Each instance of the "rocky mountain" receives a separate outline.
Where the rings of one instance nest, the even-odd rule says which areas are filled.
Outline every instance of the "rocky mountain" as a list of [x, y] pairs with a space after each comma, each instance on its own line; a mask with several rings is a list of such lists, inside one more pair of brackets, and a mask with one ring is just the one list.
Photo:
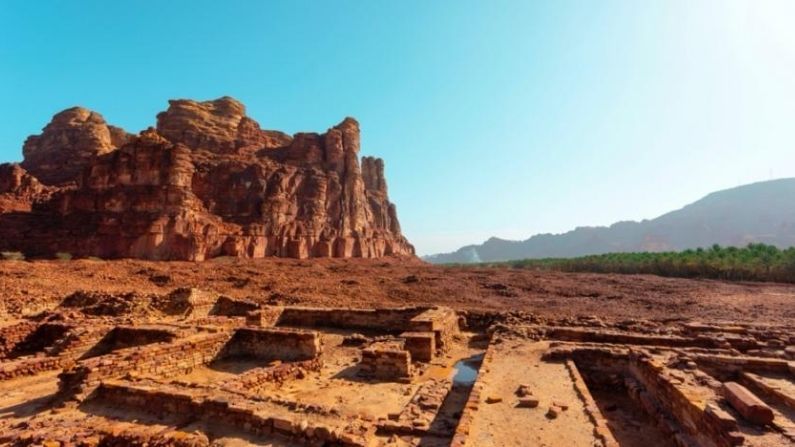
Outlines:
[[664, 251], [675, 251], [719, 244], [723, 246], [743, 246], [754, 241], [777, 246], [781, 248], [795, 246], [795, 177], [750, 184], [713, 193], [685, 207], [650, 220], [618, 222], [608, 227], [580, 227], [563, 234], [540, 234], [523, 241], [514, 241], [492, 238], [479, 245], [469, 245], [451, 253], [440, 254], [424, 257], [427, 261], [435, 263], [460, 263], [483, 262], [533, 258], [562, 257], [572, 257], [613, 252]]
[[157, 115], [157, 124], [135, 136], [108, 124], [98, 113], [77, 107], [58, 112], [40, 135], [29, 137], [23, 147], [24, 162], [0, 165], [0, 251], [20, 251], [30, 256], [49, 256], [57, 252], [106, 258], [127, 257], [168, 260], [201, 260], [218, 256], [257, 257], [374, 257], [415, 254], [413, 246], [402, 236], [395, 206], [388, 199], [383, 160], [367, 157], [359, 159], [360, 133], [358, 122], [350, 117], [323, 133], [301, 133], [291, 136], [281, 132], [261, 129], [258, 123], [246, 115], [244, 105], [232, 98], [224, 97], [213, 101], [171, 100], [167, 110]]

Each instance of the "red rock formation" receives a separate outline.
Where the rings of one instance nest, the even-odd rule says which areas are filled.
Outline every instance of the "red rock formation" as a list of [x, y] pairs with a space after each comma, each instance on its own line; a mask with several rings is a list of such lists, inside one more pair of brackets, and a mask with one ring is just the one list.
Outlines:
[[257, 122], [245, 115], [245, 105], [230, 97], [223, 97], [216, 100], [201, 102], [190, 100], [169, 100], [169, 109], [157, 115], [157, 132], [172, 142], [180, 142], [194, 150], [202, 149], [217, 153], [228, 153], [243, 152], [247, 148], [272, 148], [287, 145], [292, 140], [289, 135], [276, 131], [263, 131]]
[[[196, 260], [223, 255], [243, 257], [285, 256], [292, 257], [377, 257], [394, 254], [413, 255], [413, 248], [401, 234], [394, 206], [388, 200], [382, 160], [365, 157], [359, 166], [359, 125], [350, 117], [324, 134], [303, 133], [290, 137], [280, 132], [266, 131], [246, 115], [242, 104], [229, 97], [203, 102], [172, 100], [168, 110], [158, 115], [157, 129], [149, 129], [114, 150], [112, 139], [92, 146], [85, 141], [100, 142], [84, 123], [65, 132], [76, 137], [64, 139], [62, 148], [49, 132], [63, 132], [62, 115], [83, 109], [72, 109], [57, 115], [41, 137], [36, 137], [30, 147], [47, 147], [50, 152], [77, 154], [88, 161], [79, 176], [59, 179], [76, 181], [77, 187], [60, 187], [46, 200], [39, 200], [28, 215], [15, 215], [11, 227], [0, 230], [0, 249], [13, 249], [40, 256], [60, 251], [85, 256]], [[41, 167], [27, 149], [25, 164], [53, 179], [52, 166]], [[93, 122], [91, 130], [101, 125], [89, 117], [98, 115], [88, 111], [80, 123]], [[0, 225], [9, 220], [0, 213]], [[89, 146], [96, 153], [87, 158]]]
[[15, 212], [29, 212], [35, 200], [40, 200], [48, 197], [53, 188], [49, 188], [43, 185], [18, 164], [7, 164], [0, 164], [0, 213]]
[[82, 170], [94, 156], [107, 153], [126, 143], [130, 136], [122, 129], [107, 125], [102, 115], [80, 107], [74, 107], [63, 111], [55, 115], [52, 120], [43, 130], [42, 134], [28, 137], [23, 146], [24, 159], [22, 166], [43, 183], [49, 185], [56, 185], [68, 182], [76, 178]]

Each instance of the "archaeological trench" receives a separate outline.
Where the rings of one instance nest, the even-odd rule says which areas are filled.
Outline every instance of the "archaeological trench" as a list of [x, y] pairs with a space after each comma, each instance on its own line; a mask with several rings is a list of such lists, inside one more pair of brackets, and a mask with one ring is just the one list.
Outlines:
[[[174, 287], [157, 294], [99, 292], [86, 283], [85, 290], [67, 294], [44, 308], [0, 314], [0, 446], [196, 446], [221, 445], [314, 446], [537, 446], [706, 447], [795, 445], [795, 326], [752, 319], [742, 323], [716, 320], [543, 317], [529, 311], [482, 311], [434, 306], [366, 308], [310, 307], [268, 302], [265, 296], [246, 299], [199, 288]], [[139, 258], [162, 261], [199, 261], [216, 257], [245, 258], [348, 258], [413, 257], [414, 249], [401, 233], [394, 205], [388, 199], [381, 159], [359, 158], [359, 123], [349, 118], [324, 133], [287, 134], [262, 130], [235, 99], [225, 98], [210, 102], [175, 101], [157, 118], [157, 126], [135, 135], [106, 124], [100, 115], [78, 107], [59, 113], [41, 134], [27, 139], [23, 163], [0, 165], [0, 250], [32, 257]]]

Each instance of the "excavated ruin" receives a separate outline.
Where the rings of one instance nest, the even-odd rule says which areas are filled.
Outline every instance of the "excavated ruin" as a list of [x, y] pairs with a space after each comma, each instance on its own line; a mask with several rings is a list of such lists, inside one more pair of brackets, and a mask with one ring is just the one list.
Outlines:
[[49, 310], [8, 320], [0, 328], [0, 444], [17, 446], [118, 445], [200, 446], [204, 445], [351, 446], [685, 446], [786, 446], [795, 442], [795, 326], [766, 324], [585, 318], [549, 319], [527, 313], [459, 312], [443, 306], [364, 309], [271, 305], [191, 288], [181, 288], [162, 294], [73, 293]]
[[78, 106], [56, 114], [40, 135], [29, 136], [23, 147], [24, 162], [0, 165], [0, 250], [36, 257], [52, 257], [59, 253], [77, 257], [132, 258], [163, 260], [200, 260], [220, 256], [255, 258], [274, 256], [299, 258], [318, 257], [380, 257], [388, 255], [414, 255], [414, 249], [401, 233], [395, 206], [388, 199], [383, 160], [370, 157], [359, 158], [360, 134], [358, 121], [348, 117], [325, 133], [300, 133], [290, 136], [281, 132], [264, 130], [246, 114], [244, 106], [233, 98], [225, 97], [211, 101], [172, 100], [168, 109], [157, 116], [157, 125], [135, 136], [106, 123], [101, 115]]

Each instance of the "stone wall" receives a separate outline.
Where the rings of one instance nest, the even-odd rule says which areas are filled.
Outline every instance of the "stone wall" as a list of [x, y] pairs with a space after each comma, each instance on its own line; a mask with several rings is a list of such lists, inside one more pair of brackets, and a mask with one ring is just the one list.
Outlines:
[[[85, 327], [79, 327], [57, 323], [45, 323], [26, 328], [16, 328], [9, 332], [12, 337], [23, 338], [15, 344], [7, 355], [11, 360], [2, 362], [0, 369], [0, 380], [6, 380], [18, 377], [33, 375], [41, 372], [54, 370], [74, 363], [75, 359], [81, 357], [105, 335], [110, 328], [101, 324]], [[30, 330], [24, 337], [20, 334]], [[37, 335], [41, 335], [42, 339], [36, 339]]]
[[121, 326], [117, 326], [108, 332], [101, 340], [82, 356], [83, 359], [87, 358], [105, 355], [114, 351], [138, 346], [142, 346], [155, 343], [166, 343], [175, 339], [177, 335], [175, 331], [167, 329], [155, 327]]
[[770, 358], [704, 354], [699, 354], [694, 356], [697, 363], [719, 368], [730, 373], [738, 373], [742, 371], [755, 372], [769, 372], [786, 374], [789, 369], [787, 360]]
[[8, 325], [0, 328], [0, 359], [6, 359], [11, 353], [17, 345], [33, 333], [39, 324], [31, 321], [23, 321], [18, 323]]
[[402, 343], [388, 342], [376, 343], [363, 350], [360, 365], [360, 373], [365, 376], [383, 380], [401, 380], [410, 378], [412, 373], [411, 356], [409, 352], [403, 349]]
[[210, 291], [206, 291], [195, 288], [177, 288], [166, 296], [161, 306], [161, 310], [172, 315], [181, 315], [193, 319], [200, 319], [208, 316], [213, 309], [218, 298], [218, 294]]
[[[644, 406], [649, 407], [658, 406], [666, 413], [672, 415], [685, 431], [684, 435], [691, 437], [697, 441], [700, 445], [726, 447], [742, 444], [742, 434], [736, 431], [736, 421], [733, 426], [722, 423], [714, 412], [707, 412], [705, 404], [699, 399], [695, 399], [682, 389], [676, 385], [676, 381], [666, 374], [665, 365], [659, 363], [653, 359], [637, 353], [630, 354], [629, 372], [633, 379], [639, 383], [647, 394], [646, 400], [655, 399]], [[674, 437], [682, 437], [682, 434], [673, 433]]]
[[594, 426], [594, 435], [603, 443], [604, 447], [619, 447], [619, 446], [608, 426], [607, 422], [593, 398], [575, 362], [571, 360], [566, 360], [566, 367], [571, 377], [574, 389], [578, 396], [582, 400], [586, 415]]
[[22, 358], [6, 362], [0, 365], [0, 381], [13, 379], [14, 378], [33, 375], [41, 372], [54, 370], [60, 368], [64, 363], [64, 359], [56, 357], [24, 357]]
[[45, 349], [54, 345], [58, 340], [63, 338], [72, 329], [71, 325], [60, 323], [42, 323], [32, 332], [28, 333], [28, 335], [17, 343], [9, 353], [8, 356], [12, 358], [39, 353], [44, 353]]
[[657, 346], [676, 347], [694, 347], [713, 348], [718, 347], [719, 341], [706, 337], [684, 337], [672, 335], [659, 335], [637, 334], [612, 330], [570, 327], [550, 326], [527, 326], [528, 329], [536, 331], [539, 337], [554, 340], [559, 340], [575, 342], [604, 343]]
[[261, 409], [257, 402], [249, 401], [243, 399], [233, 400], [225, 396], [205, 396], [197, 395], [189, 390], [162, 386], [158, 390], [151, 387], [119, 382], [103, 383], [99, 389], [97, 398], [107, 402], [129, 408], [141, 409], [159, 416], [179, 415], [185, 418], [218, 422], [258, 436], [276, 435], [319, 446], [334, 445], [349, 447], [363, 447], [371, 445], [370, 440], [374, 433], [374, 426], [360, 424], [355, 421], [345, 422], [341, 421], [337, 427], [309, 419], [300, 415], [283, 415], [269, 414]]
[[404, 348], [411, 354], [411, 358], [415, 361], [428, 362], [432, 361], [436, 352], [436, 334], [433, 332], [405, 332], [399, 335], [404, 341]]
[[408, 329], [412, 319], [426, 310], [428, 308], [414, 307], [382, 309], [320, 308], [300, 307], [282, 307], [276, 325], [306, 327], [329, 327], [364, 330], [370, 330], [389, 333], [399, 333]]
[[452, 339], [459, 331], [457, 313], [452, 309], [444, 307], [436, 307], [427, 310], [412, 318], [408, 326], [408, 331], [419, 332], [433, 332], [436, 336], [435, 344], [437, 349], [444, 352], [448, 347], [452, 345]]
[[322, 366], [320, 359], [309, 360], [285, 363], [274, 366], [261, 368], [255, 368], [226, 381], [219, 386], [225, 390], [232, 391], [244, 394], [249, 394], [256, 391], [266, 385], [273, 384], [282, 384], [290, 380], [305, 378], [306, 373], [310, 371], [318, 371]]
[[213, 315], [228, 316], [247, 316], [250, 312], [259, 310], [260, 305], [251, 301], [231, 298], [226, 296], [219, 296], [210, 313]]
[[[432, 429], [432, 425], [453, 385], [451, 380], [444, 379], [430, 379], [419, 387], [407, 405], [397, 414], [390, 414], [387, 419], [380, 420], [378, 426], [380, 432], [392, 434], [419, 436], [429, 433]], [[439, 436], [449, 436], [450, 432], [440, 433], [437, 428], [433, 434]]]
[[450, 447], [477, 446], [473, 442], [469, 442], [468, 438], [476, 417], [477, 412], [482, 404], [483, 398], [482, 394], [486, 381], [484, 371], [488, 371], [494, 359], [494, 348], [490, 343], [489, 346], [484, 354], [477, 378], [471, 390], [452, 440]]
[[279, 328], [242, 328], [237, 330], [219, 355], [220, 358], [234, 357], [255, 358], [268, 361], [275, 360], [289, 361], [310, 360], [318, 357], [321, 351], [320, 335], [316, 332], [306, 330]]
[[132, 372], [146, 375], [173, 376], [188, 373], [198, 366], [210, 363], [219, 354], [231, 337], [231, 333], [221, 332], [195, 336], [170, 342], [122, 349], [109, 354], [84, 360], [60, 374], [59, 390], [64, 395], [82, 400], [104, 380], [121, 377]]

